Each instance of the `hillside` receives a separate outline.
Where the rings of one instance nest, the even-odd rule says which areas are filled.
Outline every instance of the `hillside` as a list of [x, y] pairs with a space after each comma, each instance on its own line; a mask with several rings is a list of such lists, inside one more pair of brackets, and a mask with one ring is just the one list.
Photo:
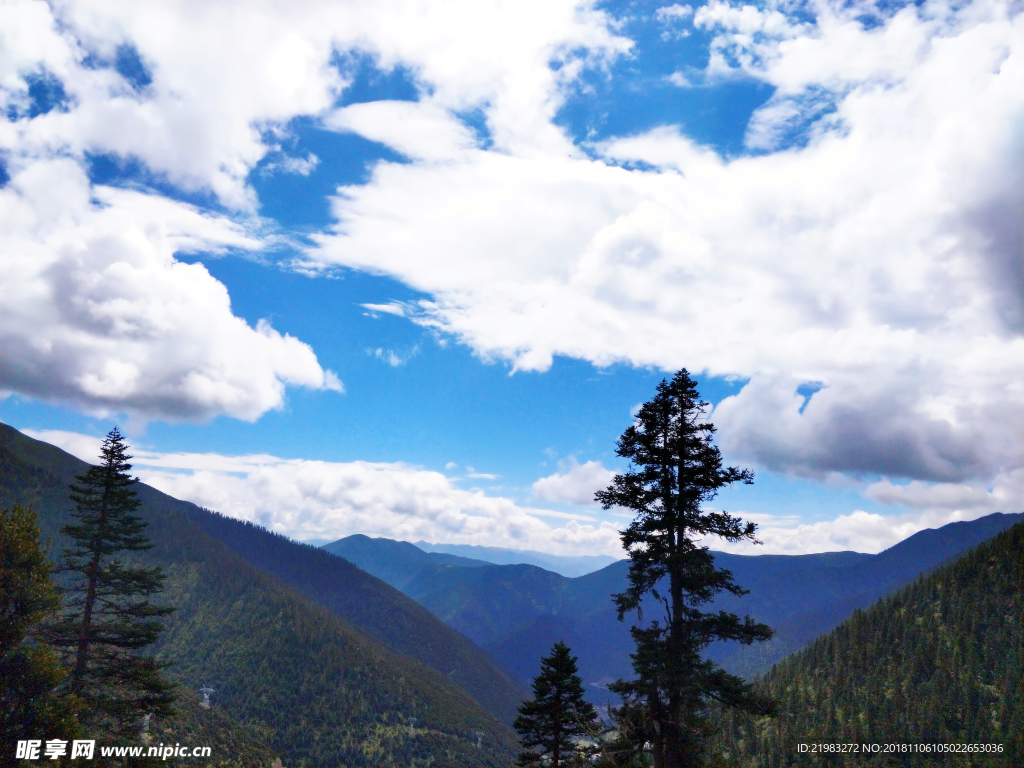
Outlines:
[[[445, 675], [386, 647], [322, 606], [315, 604], [277, 577], [260, 570], [206, 532], [175, 500], [141, 486], [142, 516], [150, 523], [147, 533], [156, 546], [142, 557], [143, 564], [163, 566], [169, 579], [161, 601], [176, 607], [156, 653], [174, 662], [169, 674], [188, 692], [207, 684], [216, 689], [213, 707], [254, 737], [253, 743], [266, 742], [289, 766], [402, 765], [431, 762], [444, 765], [507, 765], [516, 747], [515, 733], [493, 717]], [[1, 426], [2, 504], [31, 503], [36, 509], [44, 538], [52, 536], [51, 552], [59, 551], [67, 507], [64, 490], [72, 474], [83, 471], [85, 464], [59, 450]], [[366, 600], [394, 590], [363, 573]], [[355, 567], [312, 548], [295, 545], [300, 551], [310, 550], [334, 565], [362, 574]], [[423, 609], [411, 603], [410, 617]], [[264, 532], [265, 540], [277, 545], [277, 539]], [[186, 721], [170, 727], [189, 729]], [[416, 717], [415, 729], [409, 728], [410, 717]]]
[[[564, 639], [578, 656], [580, 672], [594, 701], [615, 700], [598, 686], [632, 673], [629, 655], [633, 649], [627, 622], [618, 622], [609, 595], [625, 589], [628, 561], [620, 561], [593, 573], [570, 579], [530, 565], [487, 565], [470, 568], [433, 566], [409, 544], [373, 538], [367, 546], [351, 547], [349, 554], [360, 566], [384, 578], [394, 578], [397, 587], [485, 649], [500, 666], [525, 686], [537, 672], [540, 657], [559, 639]], [[776, 628], [777, 636], [768, 643], [746, 647], [722, 643], [712, 646], [708, 653], [732, 672], [751, 677], [830, 630], [856, 611], [1012, 525], [1021, 515], [994, 514], [977, 520], [950, 524], [939, 529], [921, 531], [878, 555], [844, 552], [793, 556], [777, 555], [746, 556], [715, 553], [716, 563], [732, 571], [738, 583], [751, 591], [744, 597], [721, 595], [713, 607], [751, 616]]]
[[[718, 763], [748, 766], [861, 765], [955, 765], [1018, 766], [1024, 764], [1024, 628], [1022, 624], [1024, 572], [1024, 524], [1018, 524], [963, 557], [846, 620], [839, 628], [773, 668], [758, 685], [780, 701], [780, 717], [756, 721], [749, 717], [727, 716], [715, 747]], [[797, 752], [796, 743], [1002, 744], [1003, 753], [954, 755], [944, 754], [860, 754], [822, 759]]]
[[[390, 648], [436, 669], [466, 691], [492, 715], [510, 724], [527, 692], [501, 671], [484, 651], [413, 600], [364, 570], [314, 547], [301, 544], [248, 523], [229, 518], [169, 496], [141, 483], [137, 492], [148, 508], [168, 515], [183, 514], [251, 564], [282, 579], [288, 585]], [[49, 445], [28, 438], [1, 424], [10, 439], [38, 465], [68, 479], [83, 466], [80, 461]], [[65, 481], [52, 489], [40, 488], [50, 504], [64, 505]], [[443, 562], [464, 560], [453, 556], [436, 555]], [[43, 529], [44, 537], [57, 532], [59, 525], [51, 531]], [[426, 557], [424, 553], [409, 544], [404, 545]]]
[[154, 505], [165, 505], [186, 515], [208, 533], [257, 568], [275, 575], [309, 599], [324, 607], [391, 649], [432, 667], [467, 692], [493, 716], [509, 725], [515, 718], [518, 706], [527, 696], [526, 691], [501, 671], [482, 649], [422, 606], [382, 580], [347, 561], [315, 547], [298, 543], [254, 525], [223, 516], [171, 498], [147, 488], [140, 496], [151, 500]]

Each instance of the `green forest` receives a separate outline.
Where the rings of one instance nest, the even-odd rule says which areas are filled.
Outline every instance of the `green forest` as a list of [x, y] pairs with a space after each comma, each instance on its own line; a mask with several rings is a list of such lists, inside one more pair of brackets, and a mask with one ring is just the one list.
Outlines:
[[[515, 734], [442, 673], [387, 647], [274, 576], [253, 566], [179, 511], [144, 502], [140, 513], [149, 524], [146, 533], [156, 547], [137, 556], [139, 564], [161, 567], [168, 578], [158, 601], [176, 609], [165, 621], [166, 630], [154, 648], [158, 659], [172, 663], [165, 674], [178, 685], [178, 714], [168, 721], [156, 718], [151, 727], [154, 737], [214, 746], [212, 765], [269, 766], [274, 755], [287, 766], [408, 766], [440, 763], [453, 766], [509, 765], [517, 750]], [[66, 544], [60, 530], [68, 515], [67, 482], [86, 465], [57, 449], [24, 436], [5, 426], [2, 435], [2, 502], [5, 507], [18, 503], [34, 507], [51, 558]], [[197, 710], [198, 689], [207, 684], [215, 690], [211, 710]]]
[[[714, 747], [720, 764], [745, 767], [838, 765], [905, 766], [929, 765], [1020, 766], [1024, 757], [1024, 630], [1022, 624], [1024, 573], [1024, 524], [1018, 524], [968, 554], [851, 617], [838, 628], [782, 662], [757, 683], [760, 690], [780, 701], [778, 718], [760, 718], [721, 713]], [[903, 752], [900, 744], [935, 750], [935, 745], [971, 750], [999, 745], [999, 752]], [[815, 744], [855, 745], [857, 752], [812, 752]], [[880, 745], [878, 753], [863, 749], [864, 745]]]
[[[279, 758], [285, 767], [332, 768], [336, 766], [511, 765], [520, 748], [507, 714], [526, 695], [477, 648], [406, 596], [339, 557], [175, 500], [140, 484], [141, 509], [154, 549], [134, 555], [140, 565], [161, 567], [168, 580], [159, 602], [176, 608], [152, 652], [171, 665], [165, 674], [177, 685], [176, 714], [152, 719], [148, 740], [213, 746], [213, 758], [201, 764], [231, 767], [270, 766]], [[1024, 689], [1022, 611], [1024, 525], [1019, 524], [853, 616], [755, 680], [756, 693], [779, 704], [775, 718], [712, 710], [705, 764], [715, 766], [915, 765], [1014, 766], [1024, 760]], [[51, 559], [65, 543], [61, 531], [69, 512], [68, 481], [86, 465], [55, 448], [2, 427], [2, 505], [32, 505]], [[937, 752], [931, 745], [987, 749], [1000, 751]], [[211, 709], [199, 706], [201, 686], [213, 688]], [[491, 567], [456, 569], [474, 576], [489, 574]], [[629, 761], [646, 766], [651, 758], [635, 752]]]

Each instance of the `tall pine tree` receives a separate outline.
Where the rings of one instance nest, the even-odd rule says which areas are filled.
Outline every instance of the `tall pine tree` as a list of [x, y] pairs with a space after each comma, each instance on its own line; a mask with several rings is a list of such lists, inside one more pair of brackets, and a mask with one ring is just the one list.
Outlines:
[[573, 738], [595, 733], [598, 723], [595, 708], [585, 700], [581, 679], [577, 673], [577, 660], [564, 642], [560, 641], [554, 645], [550, 656], [542, 658], [540, 674], [535, 678], [532, 685], [534, 698], [519, 707], [520, 716], [514, 721], [514, 726], [521, 736], [521, 742], [524, 749], [516, 763], [522, 766], [539, 765], [543, 761], [552, 768], [558, 768], [574, 755]]
[[617, 443], [617, 454], [630, 461], [630, 470], [615, 477], [609, 487], [595, 495], [604, 508], [619, 507], [634, 511], [637, 516], [620, 537], [631, 559], [628, 590], [613, 596], [620, 619], [636, 610], [640, 623], [651, 598], [664, 614], [659, 619], [630, 629], [637, 648], [632, 657], [636, 680], [615, 682], [613, 689], [623, 697], [623, 724], [636, 743], [650, 742], [655, 768], [698, 765], [708, 733], [707, 707], [711, 701], [753, 712], [771, 713], [772, 703], [757, 696], [747, 684], [703, 657], [703, 651], [714, 640], [734, 640], [745, 644], [771, 638], [770, 627], [724, 612], [704, 612], [700, 608], [724, 590], [740, 596], [746, 592], [734, 582], [730, 571], [716, 568], [708, 548], [697, 543], [705, 536], [717, 536], [731, 542], [755, 541], [755, 526], [723, 512], [704, 511], [720, 489], [736, 482], [752, 483], [752, 471], [722, 466], [721, 454], [711, 441], [716, 428], [705, 419], [708, 404], [700, 400], [695, 382], [684, 368], [658, 386], [655, 397], [641, 407], [635, 423], [625, 431]]
[[75, 503], [74, 522], [62, 528], [74, 545], [64, 550], [63, 572], [68, 576], [64, 609], [49, 630], [50, 643], [61, 649], [70, 670], [63, 686], [83, 702], [82, 722], [89, 734], [120, 737], [136, 732], [144, 714], [170, 715], [174, 697], [172, 684], [161, 678], [162, 663], [138, 653], [155, 642], [163, 628], [158, 619], [172, 611], [156, 605], [149, 599], [162, 589], [164, 577], [160, 568], [135, 567], [121, 558], [153, 547], [143, 532], [147, 523], [134, 513], [141, 506], [133, 487], [138, 481], [129, 476], [130, 464], [124, 439], [116, 428], [107, 435], [101, 451], [102, 464], [91, 467], [70, 486], [70, 499]]

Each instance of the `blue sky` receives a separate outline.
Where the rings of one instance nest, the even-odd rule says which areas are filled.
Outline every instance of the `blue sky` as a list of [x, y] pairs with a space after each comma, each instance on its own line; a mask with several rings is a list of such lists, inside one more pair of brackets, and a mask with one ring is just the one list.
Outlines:
[[728, 461], [756, 469], [757, 483], [722, 494], [721, 505], [760, 523], [765, 552], [877, 551], [924, 527], [1022, 507], [1021, 179], [1020, 166], [1022, 15], [1016, 5], [842, 7], [830, 4], [521, 3], [515, 7], [401, 2], [289, 8], [225, 3], [194, 14], [176, 6], [21, 3], [4, 8], [2, 184], [3, 421], [88, 458], [113, 423], [127, 429], [142, 478], [166, 491], [304, 540], [332, 540], [352, 533], [585, 554], [615, 553], [624, 516], [589, 503], [618, 468], [613, 443], [660, 379], [685, 366], [698, 376]]

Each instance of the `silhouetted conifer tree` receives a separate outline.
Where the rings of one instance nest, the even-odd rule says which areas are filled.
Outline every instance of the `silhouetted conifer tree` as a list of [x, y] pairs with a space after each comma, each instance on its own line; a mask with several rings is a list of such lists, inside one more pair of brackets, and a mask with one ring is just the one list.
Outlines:
[[521, 743], [524, 749], [517, 761], [518, 766], [540, 765], [542, 760], [553, 768], [558, 768], [574, 756], [573, 737], [595, 734], [598, 722], [595, 707], [585, 700], [581, 679], [577, 673], [577, 660], [564, 642], [560, 641], [553, 646], [551, 655], [541, 660], [541, 671], [532, 684], [534, 698], [519, 707], [520, 716], [514, 721], [514, 726], [521, 736]]
[[773, 712], [773, 703], [755, 694], [750, 686], [703, 657], [702, 651], [714, 640], [734, 640], [746, 644], [771, 638], [771, 628], [726, 612], [706, 613], [699, 609], [724, 590], [740, 596], [747, 591], [735, 584], [729, 571], [717, 568], [707, 548], [696, 543], [706, 536], [717, 536], [731, 542], [746, 540], [756, 543], [755, 526], [723, 512], [705, 511], [704, 505], [714, 499], [720, 489], [735, 482], [752, 483], [752, 471], [723, 466], [719, 450], [711, 443], [715, 428], [706, 418], [708, 404], [700, 400], [695, 382], [684, 368], [657, 387], [656, 397], [642, 406], [634, 424], [625, 431], [617, 443], [617, 454], [629, 460], [632, 466], [595, 497], [605, 508], [622, 507], [638, 514], [620, 538], [631, 559], [628, 590], [613, 596], [620, 620], [634, 610], [642, 622], [645, 597], [649, 595], [664, 609], [663, 619], [630, 629], [637, 647], [632, 657], [636, 680], [616, 682], [611, 689], [622, 696], [634, 742], [650, 742], [655, 768], [697, 765], [710, 728], [706, 710], [711, 701], [761, 714]]
[[74, 543], [64, 551], [63, 570], [71, 579], [65, 590], [65, 608], [49, 629], [50, 642], [63, 651], [70, 672], [63, 686], [85, 703], [81, 719], [89, 735], [123, 736], [137, 731], [144, 714], [168, 715], [174, 698], [172, 684], [161, 678], [162, 663], [137, 653], [156, 641], [163, 627], [157, 619], [173, 610], [155, 605], [149, 599], [162, 589], [164, 577], [160, 568], [134, 567], [121, 558], [126, 554], [146, 550], [153, 546], [143, 532], [147, 524], [135, 513], [140, 505], [133, 487], [138, 481], [129, 476], [127, 446], [116, 427], [107, 435], [101, 451], [102, 464], [91, 467], [70, 486], [70, 497], [77, 509], [70, 514], [77, 521], [62, 528]]
[[36, 632], [41, 621], [57, 609], [59, 602], [51, 577], [51, 570], [39, 542], [40, 534], [34, 511], [15, 505], [10, 509], [0, 510], [0, 767], [17, 765], [14, 746], [18, 740], [41, 739], [50, 734], [72, 739], [78, 733], [75, 715], [78, 703], [74, 697], [56, 695], [55, 690], [68, 672], [61, 667], [53, 649], [37, 641]]

